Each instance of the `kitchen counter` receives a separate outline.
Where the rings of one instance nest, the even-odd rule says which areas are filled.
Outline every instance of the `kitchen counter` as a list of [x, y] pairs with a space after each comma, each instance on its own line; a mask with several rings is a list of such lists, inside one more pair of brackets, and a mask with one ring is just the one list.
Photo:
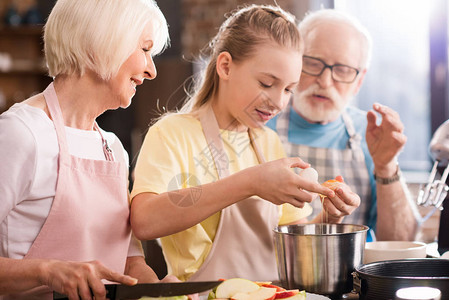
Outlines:
[[359, 295], [355, 293], [347, 293], [349, 294], [344, 294], [342, 297], [338, 298], [331, 298], [329, 299], [336, 300], [357, 300], [359, 299]]
[[359, 299], [359, 294], [355, 293], [349, 293], [344, 295], [343, 296], [343, 297], [339, 299], [352, 300]]

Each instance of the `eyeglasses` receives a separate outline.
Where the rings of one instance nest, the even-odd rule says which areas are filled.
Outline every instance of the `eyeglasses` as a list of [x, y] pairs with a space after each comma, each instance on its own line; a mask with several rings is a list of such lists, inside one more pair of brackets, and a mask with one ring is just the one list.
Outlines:
[[303, 65], [302, 72], [309, 75], [314, 76], [320, 76], [324, 71], [328, 67], [331, 71], [332, 79], [335, 81], [345, 83], [353, 83], [359, 73], [358, 69], [346, 65], [340, 64], [328, 65], [320, 59], [308, 56], [303, 56]]

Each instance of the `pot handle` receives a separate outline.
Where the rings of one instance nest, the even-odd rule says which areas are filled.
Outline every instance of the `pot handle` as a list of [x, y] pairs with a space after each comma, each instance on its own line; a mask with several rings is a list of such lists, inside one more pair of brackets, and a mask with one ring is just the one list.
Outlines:
[[357, 272], [352, 272], [351, 274], [353, 277], [353, 288], [352, 293], [355, 293], [360, 294], [361, 292], [361, 280]]

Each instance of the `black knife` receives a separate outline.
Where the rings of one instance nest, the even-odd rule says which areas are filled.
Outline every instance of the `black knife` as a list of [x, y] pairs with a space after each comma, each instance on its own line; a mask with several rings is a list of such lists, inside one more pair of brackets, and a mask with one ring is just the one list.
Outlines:
[[[188, 295], [203, 292], [212, 289], [221, 283], [223, 281], [204, 281], [200, 282], [185, 282], [163, 283], [144, 283], [131, 286], [116, 284], [105, 284], [107, 295], [106, 297], [112, 300], [115, 299], [137, 299], [144, 296], [151, 297], [166, 297]], [[68, 296], [54, 292], [53, 299], [68, 299]]]

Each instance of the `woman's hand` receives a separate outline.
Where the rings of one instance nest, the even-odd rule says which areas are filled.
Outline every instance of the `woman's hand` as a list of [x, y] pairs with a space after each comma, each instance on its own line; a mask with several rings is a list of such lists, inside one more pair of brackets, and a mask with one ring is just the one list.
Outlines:
[[306, 179], [293, 172], [291, 168], [306, 168], [311, 166], [297, 157], [285, 158], [269, 162], [253, 167], [254, 180], [256, 195], [273, 203], [279, 205], [279, 204], [288, 203], [301, 208], [305, 205], [305, 201], [310, 203], [316, 196], [315, 192], [331, 198], [335, 198], [335, 194], [332, 190], [321, 185], [317, 182]]
[[323, 207], [323, 211], [315, 219], [315, 221], [324, 220], [330, 223], [339, 223], [343, 221], [344, 216], [350, 215], [353, 211], [359, 207], [361, 201], [359, 196], [351, 190], [349, 186], [345, 184], [341, 176], [337, 176], [333, 182], [337, 184], [328, 185], [333, 189], [335, 193], [334, 197], [327, 196], [322, 199]]
[[128, 285], [135, 285], [138, 280], [132, 277], [115, 272], [107, 268], [97, 261], [87, 262], [70, 262], [55, 260], [51, 260], [42, 264], [41, 272], [42, 284], [59, 293], [67, 295], [71, 299], [106, 299], [106, 288], [100, 279], [105, 279], [110, 281]]

